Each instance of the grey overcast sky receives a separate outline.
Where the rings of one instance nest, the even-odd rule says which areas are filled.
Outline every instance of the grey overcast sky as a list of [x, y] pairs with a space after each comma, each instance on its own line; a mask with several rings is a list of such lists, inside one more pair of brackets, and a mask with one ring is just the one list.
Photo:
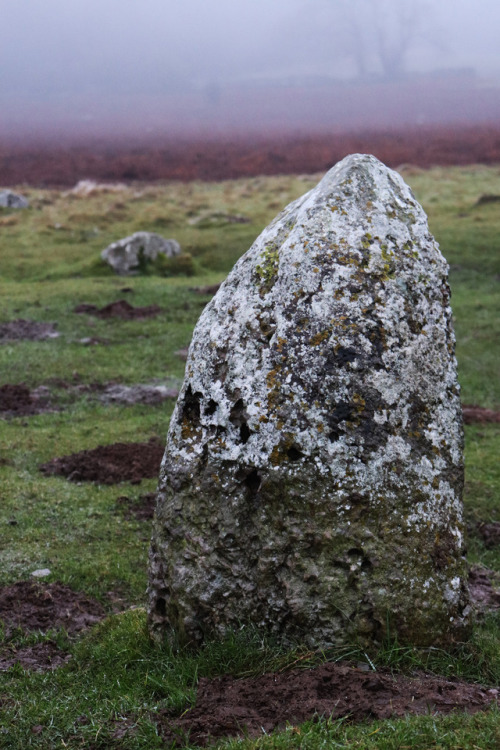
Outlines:
[[500, 79], [500, 3], [496, 0], [210, 0], [24, 0], [0, 0], [0, 119], [15, 109], [14, 101], [50, 102], [64, 98], [69, 108], [74, 97], [116, 95], [133, 97], [139, 94], [163, 95], [173, 91], [192, 91], [262, 81], [331, 76], [345, 80], [409, 71], [460, 68], [472, 68], [482, 77]]

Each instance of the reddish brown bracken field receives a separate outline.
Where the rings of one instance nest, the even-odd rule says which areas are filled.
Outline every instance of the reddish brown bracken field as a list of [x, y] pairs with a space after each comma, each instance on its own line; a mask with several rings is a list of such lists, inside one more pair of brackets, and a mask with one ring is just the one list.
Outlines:
[[340, 134], [319, 134], [308, 136], [243, 136], [212, 139], [172, 140], [156, 138], [150, 140], [124, 139], [114, 141], [109, 137], [76, 143], [47, 141], [26, 143], [0, 142], [0, 185], [69, 186], [84, 178], [100, 181], [221, 180], [266, 175], [323, 172], [349, 153], [371, 153], [393, 168], [407, 163], [424, 168], [439, 165], [500, 164], [500, 125], [481, 126], [419, 127], [396, 130], [362, 131]]

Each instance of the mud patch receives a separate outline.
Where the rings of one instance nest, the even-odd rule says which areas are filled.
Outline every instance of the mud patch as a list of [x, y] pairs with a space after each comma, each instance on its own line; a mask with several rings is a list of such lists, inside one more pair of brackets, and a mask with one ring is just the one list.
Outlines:
[[156, 504], [156, 493], [146, 493], [148, 494], [141, 495], [137, 501], [126, 496], [121, 496], [117, 498], [116, 502], [119, 509], [124, 513], [125, 517], [129, 519], [144, 520], [150, 521], [154, 515]]
[[19, 319], [0, 324], [0, 343], [18, 340], [42, 340], [56, 338], [60, 335], [56, 330], [54, 325], [50, 323], [44, 323], [22, 319]]
[[179, 390], [174, 388], [170, 388], [165, 385], [139, 385], [128, 386], [117, 384], [110, 384], [105, 387], [98, 399], [104, 403], [109, 404], [115, 403], [132, 405], [136, 404], [157, 405], [168, 399], [176, 399], [179, 394]]
[[299, 724], [316, 716], [330, 716], [334, 719], [348, 717], [352, 722], [432, 713], [447, 714], [457, 709], [472, 713], [487, 709], [498, 702], [499, 691], [455, 680], [449, 680], [421, 673], [413, 677], [391, 674], [389, 669], [368, 672], [343, 662], [323, 664], [314, 669], [300, 670], [264, 675], [257, 678], [234, 679], [231, 675], [213, 679], [200, 678], [195, 706], [180, 717], [173, 718], [163, 711], [158, 716], [159, 731], [165, 741], [182, 745], [189, 736], [189, 743], [205, 746], [224, 736], [258, 736], [286, 726]]
[[500, 522], [492, 522], [488, 523], [484, 522], [479, 522], [476, 526], [477, 533], [482, 540], [487, 549], [492, 549], [495, 547], [500, 545]]
[[51, 411], [49, 399], [49, 388], [42, 386], [32, 391], [23, 383], [19, 384], [7, 384], [0, 386], [0, 416], [4, 417], [27, 416], [41, 413]]
[[6, 649], [0, 652], [0, 671], [5, 671], [16, 665], [20, 666], [22, 669], [32, 671], [48, 671], [56, 669], [68, 662], [71, 658], [70, 654], [63, 651], [52, 641], [48, 641], [27, 647]]
[[207, 285], [191, 287], [190, 286], [189, 291], [191, 291], [201, 295], [213, 295], [217, 293], [221, 286], [222, 282], [212, 285]]
[[470, 567], [468, 580], [471, 603], [478, 612], [483, 613], [499, 610], [500, 606], [500, 574], [487, 568], [478, 565], [474, 565]]
[[142, 479], [158, 477], [160, 466], [164, 451], [164, 443], [157, 438], [152, 438], [146, 443], [117, 443], [92, 449], [53, 459], [39, 467], [43, 474], [65, 476], [70, 482], [89, 481], [108, 485], [127, 481], [137, 485]]
[[21, 581], [0, 589], [0, 618], [5, 624], [8, 635], [15, 627], [27, 631], [38, 631], [45, 632], [52, 629], [64, 629], [71, 634], [88, 628], [101, 620], [105, 615], [104, 608], [99, 602], [79, 593], [60, 583], [45, 583]]
[[463, 417], [466, 424], [500, 423], [500, 412], [491, 410], [475, 405], [462, 405]]
[[84, 303], [78, 305], [74, 308], [73, 312], [80, 314], [91, 314], [103, 319], [113, 318], [119, 318], [125, 320], [138, 319], [142, 319], [156, 316], [162, 312], [162, 308], [156, 305], [141, 307], [134, 307], [125, 300], [118, 300], [99, 309], [95, 305]]

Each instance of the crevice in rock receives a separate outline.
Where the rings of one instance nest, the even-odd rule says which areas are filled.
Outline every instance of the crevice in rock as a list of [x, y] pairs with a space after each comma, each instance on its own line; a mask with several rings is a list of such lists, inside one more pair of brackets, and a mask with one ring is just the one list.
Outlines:
[[304, 454], [296, 445], [292, 445], [287, 449], [287, 454], [288, 458], [292, 461], [297, 461], [301, 459], [304, 455]]
[[240, 427], [240, 437], [242, 444], [246, 444], [251, 434], [251, 432], [246, 422], [243, 422], [241, 426]]
[[210, 399], [206, 408], [205, 407], [204, 413], [206, 416], [210, 416], [214, 414], [217, 408], [218, 404], [212, 399]]
[[191, 385], [189, 385], [184, 396], [184, 402], [179, 422], [181, 423], [185, 419], [195, 426], [198, 426], [200, 422], [201, 410], [200, 402], [203, 396], [201, 392], [192, 393]]
[[261, 487], [261, 477], [259, 473], [255, 468], [244, 478], [244, 483], [250, 491], [251, 495], [256, 495]]

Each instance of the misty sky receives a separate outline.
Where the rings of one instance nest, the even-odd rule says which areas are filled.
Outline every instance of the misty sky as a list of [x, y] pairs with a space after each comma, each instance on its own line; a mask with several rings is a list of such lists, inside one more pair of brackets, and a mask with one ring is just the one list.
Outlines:
[[424, 0], [211, 0], [30, 0], [0, 0], [0, 94], [35, 95], [99, 90], [124, 91], [159, 91], [176, 86], [201, 85], [253, 78], [296, 74], [355, 75], [358, 69], [352, 50], [363, 47], [367, 74], [379, 72], [371, 30], [362, 27], [361, 19], [375, 13], [371, 26], [378, 22], [386, 31], [388, 42], [405, 28], [396, 10], [416, 2], [418, 6], [418, 30], [409, 41], [405, 61], [407, 68], [475, 67], [482, 73], [500, 71], [500, 3], [496, 0], [442, 0], [426, 4]]

